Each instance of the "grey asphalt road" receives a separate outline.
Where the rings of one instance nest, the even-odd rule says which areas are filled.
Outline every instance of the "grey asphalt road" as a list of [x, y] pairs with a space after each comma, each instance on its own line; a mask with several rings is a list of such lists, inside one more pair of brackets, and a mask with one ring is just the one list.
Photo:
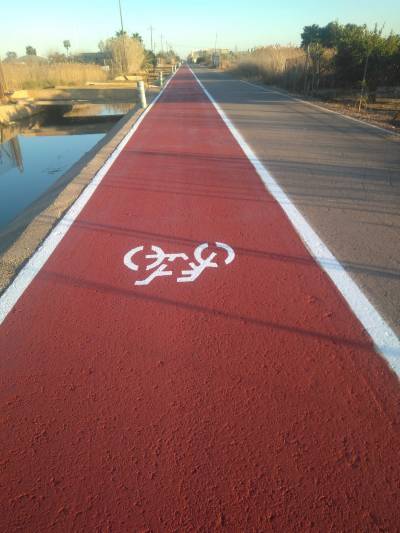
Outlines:
[[228, 74], [197, 67], [195, 73], [232, 121], [265, 166], [286, 192], [311, 225], [394, 330], [400, 336], [400, 137], [295, 100], [283, 93], [234, 79]]

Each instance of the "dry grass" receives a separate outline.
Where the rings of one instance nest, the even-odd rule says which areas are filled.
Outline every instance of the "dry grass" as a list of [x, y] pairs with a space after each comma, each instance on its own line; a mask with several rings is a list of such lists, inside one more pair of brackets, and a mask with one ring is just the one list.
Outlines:
[[103, 81], [107, 80], [107, 73], [102, 70], [100, 66], [96, 65], [75, 63], [43, 64], [34, 64], [2, 63], [7, 89], [12, 90], [53, 87], [57, 85], [79, 85], [91, 81]]
[[267, 84], [276, 84], [291, 88], [301, 83], [304, 71], [306, 56], [303, 50], [297, 47], [283, 46], [275, 45], [258, 48], [251, 52], [239, 56], [236, 63], [232, 68], [235, 74], [247, 78], [260, 80]]

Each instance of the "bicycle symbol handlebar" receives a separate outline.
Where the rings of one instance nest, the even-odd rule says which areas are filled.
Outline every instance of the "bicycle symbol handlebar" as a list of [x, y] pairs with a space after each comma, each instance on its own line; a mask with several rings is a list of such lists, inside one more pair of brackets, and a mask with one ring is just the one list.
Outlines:
[[[146, 279], [140, 281], [136, 281], [135, 285], [142, 286], [149, 285], [152, 281], [158, 277], [173, 276], [173, 271], [168, 269], [168, 263], [172, 263], [178, 260], [189, 261], [189, 257], [184, 253], [166, 253], [162, 248], [152, 245], [151, 249], [154, 253], [145, 255], [145, 259], [150, 259], [154, 260], [150, 264], [146, 266], [146, 271], [154, 270]], [[218, 264], [214, 260], [217, 256], [217, 252], [212, 252], [204, 259], [203, 254], [210, 246], [207, 242], [198, 246], [194, 252], [194, 257], [195, 261], [191, 261], [189, 264], [190, 269], [182, 270], [181, 275], [176, 281], [180, 283], [194, 282], [207, 268], [218, 268]], [[135, 256], [144, 250], [144, 246], [138, 246], [125, 254], [124, 259], [125, 266], [134, 272], [138, 272], [140, 268], [134, 261]], [[225, 265], [231, 264], [235, 258], [235, 251], [228, 245], [220, 242], [216, 242], [215, 247], [226, 251]]]

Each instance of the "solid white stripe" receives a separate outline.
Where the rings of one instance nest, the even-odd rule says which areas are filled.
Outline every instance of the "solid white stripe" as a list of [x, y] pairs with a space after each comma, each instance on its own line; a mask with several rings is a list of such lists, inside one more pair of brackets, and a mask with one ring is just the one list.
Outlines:
[[168, 80], [168, 81], [158, 95], [142, 114], [111, 155], [67, 212], [54, 228], [38, 249], [30, 259], [0, 298], [0, 326], [18, 300], [44, 265], [68, 231], [71, 226], [92, 196], [106, 174], [121, 152], [137, 130], [147, 115], [159, 99], [176, 73]]
[[267, 189], [280, 205], [286, 214], [311, 254], [332, 280], [356, 316], [370, 336], [378, 350], [396, 373], [400, 377], [400, 340], [353, 280], [306, 220], [283, 190], [256, 156], [253, 151], [219, 105], [214, 99], [193, 71], [191, 72], [209, 99], [212, 103], [264, 183]]

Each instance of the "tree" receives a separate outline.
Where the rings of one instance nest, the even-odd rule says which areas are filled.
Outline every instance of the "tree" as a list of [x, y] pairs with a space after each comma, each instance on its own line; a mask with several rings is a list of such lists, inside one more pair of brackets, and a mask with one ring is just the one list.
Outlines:
[[127, 36], [126, 32], [116, 32], [119, 34], [101, 43], [104, 53], [109, 53], [112, 58], [111, 64], [114, 74], [124, 74], [135, 73], [141, 69], [145, 58], [145, 52], [143, 46], [138, 40]]
[[[161, 65], [172, 65], [177, 63], [178, 59], [177, 55], [175, 54], [173, 50], [170, 50], [166, 52], [160, 52], [156, 55], [157, 59], [157, 62]], [[199, 60], [205, 60], [202, 62], [206, 62], [205, 58], [201, 57], [203, 58], [198, 58], [197, 62], [200, 63], [201, 61]], [[209, 56], [209, 60], [210, 58], [212, 56]]]
[[366, 98], [370, 101], [375, 99], [376, 90], [379, 85], [398, 85], [400, 77], [400, 36], [392, 33], [387, 37], [383, 37], [383, 29], [375, 26], [372, 30], [365, 25], [348, 24], [342, 25], [335, 21], [321, 27], [316, 24], [303, 27], [301, 47], [307, 52], [304, 70], [304, 91], [306, 92], [310, 85], [310, 73], [312, 77], [311, 87], [318, 88], [320, 74], [327, 74], [335, 86], [360, 88], [359, 109]]
[[340, 38], [342, 30], [342, 26], [336, 21], [328, 23], [324, 28], [314, 24], [310, 26], [305, 26], [301, 35], [302, 40], [301, 47], [305, 49], [312, 44], [319, 44], [326, 48], [336, 48]]
[[321, 29], [319, 25], [313, 24], [313, 25], [304, 27], [301, 36], [302, 41], [301, 42], [301, 47], [306, 49], [311, 43], [321, 43]]
[[6, 59], [11, 62], [17, 59], [17, 53], [13, 51], [8, 51], [6, 54]]
[[324, 48], [336, 48], [338, 44], [341, 34], [342, 28], [338, 22], [334, 21], [329, 23], [324, 27], [320, 28], [320, 42]]
[[364, 63], [363, 78], [361, 84], [361, 89], [359, 103], [359, 112], [363, 103], [365, 93], [367, 89], [367, 78], [369, 62], [371, 56], [374, 51], [378, 51], [378, 47], [382, 44], [381, 39], [383, 27], [379, 31], [377, 26], [376, 24], [373, 31], [368, 30], [368, 28], [364, 26], [364, 42], [365, 56]]
[[[366, 25], [360, 26], [349, 24], [343, 27], [342, 33], [338, 43], [337, 53], [335, 61], [338, 79], [344, 83], [354, 83], [367, 78], [369, 73], [369, 64], [371, 58], [376, 59], [380, 54], [379, 50], [384, 39], [380, 36], [382, 32], [376, 29], [370, 31]], [[375, 69], [371, 69], [372, 74]]]
[[142, 45], [143, 43], [143, 39], [139, 33], [133, 33], [132, 36], [132, 38], [138, 40]]
[[71, 44], [69, 40], [64, 40], [63, 43], [64, 48], [66, 49], [66, 54], [68, 58], [69, 52], [69, 50], [71, 46]]
[[400, 78], [400, 36], [392, 33], [386, 38], [383, 48], [380, 64], [383, 72], [381, 78], [382, 83], [386, 85], [398, 85]]
[[30, 46], [26, 46], [26, 55], [31, 56], [36, 56], [37, 54], [37, 52], [35, 48], [29, 45]]
[[144, 65], [143, 63], [144, 68], [148, 70], [156, 67], [157, 65], [157, 57], [152, 50], [145, 50], [145, 56]]

